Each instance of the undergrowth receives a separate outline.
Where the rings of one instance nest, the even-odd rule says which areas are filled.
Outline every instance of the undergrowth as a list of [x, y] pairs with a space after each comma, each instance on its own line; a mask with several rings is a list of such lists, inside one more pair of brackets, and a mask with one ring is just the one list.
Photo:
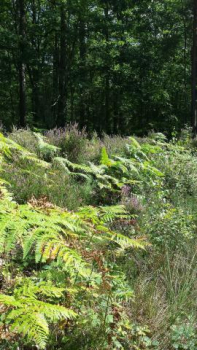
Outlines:
[[183, 131], [181, 137], [168, 142], [163, 134], [153, 134], [144, 139], [103, 136], [100, 140], [97, 135], [87, 135], [85, 130], [79, 131], [76, 125], [49, 131], [44, 135], [28, 130], [15, 130], [7, 137], [0, 135], [0, 306], [1, 311], [0, 328], [0, 349], [16, 350], [39, 349], [100, 350], [107, 349], [150, 350], [195, 349], [197, 344], [196, 331], [197, 320], [196, 287], [197, 262], [196, 227], [197, 174], [196, 141], [191, 139], [188, 130]]

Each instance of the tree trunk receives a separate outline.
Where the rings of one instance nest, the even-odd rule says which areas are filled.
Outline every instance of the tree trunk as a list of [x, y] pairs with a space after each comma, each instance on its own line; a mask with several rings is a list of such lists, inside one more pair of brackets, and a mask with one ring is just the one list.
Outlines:
[[111, 128], [110, 101], [110, 74], [109, 55], [110, 57], [109, 48], [109, 32], [108, 28], [109, 22], [109, 11], [108, 0], [106, 3], [106, 6], [104, 10], [105, 16], [105, 38], [107, 47], [106, 50], [106, 56], [105, 75], [105, 109], [103, 125], [104, 129], [107, 133], [110, 133], [111, 132]]
[[55, 32], [54, 36], [54, 40], [53, 59], [53, 97], [51, 109], [52, 113], [53, 120], [53, 124], [55, 127], [55, 121], [57, 120], [58, 106], [58, 96], [59, 92], [58, 89], [59, 77], [58, 73], [59, 63], [59, 49], [58, 36], [57, 32]]
[[80, 63], [80, 108], [80, 112], [79, 110], [80, 118], [80, 126], [82, 127], [84, 126], [86, 121], [85, 122], [86, 115], [85, 108], [86, 110], [85, 101], [84, 85], [85, 79], [85, 54], [86, 54], [85, 37], [86, 33], [85, 28], [85, 24], [82, 18], [80, 18], [79, 25], [79, 43]]
[[[33, 66], [31, 75], [32, 75], [31, 83], [32, 87], [32, 104], [33, 120], [36, 125], [39, 121], [40, 117], [41, 117], [39, 112], [40, 112], [39, 84], [40, 77], [39, 76], [39, 64], [38, 62], [40, 58], [40, 49], [39, 40], [41, 40], [35, 37], [33, 38], [32, 39], [32, 45], [36, 51], [37, 57], [37, 62], [36, 66]], [[37, 11], [40, 11], [40, 8], [37, 9], [36, 4], [36, 0], [32, 0], [32, 24], [35, 26], [37, 23]], [[27, 66], [27, 70], [29, 70], [30, 72], [30, 70]]]
[[60, 51], [59, 72], [59, 87], [58, 106], [57, 125], [58, 127], [62, 127], [65, 125], [66, 119], [67, 94], [67, 85], [66, 87], [67, 81], [66, 82], [67, 74], [66, 69], [67, 71], [66, 62], [67, 58], [66, 37], [67, 28], [66, 21], [66, 11], [65, 6], [63, 3], [61, 6], [61, 26], [60, 47]]
[[194, 0], [193, 3], [193, 38], [192, 57], [192, 97], [191, 102], [192, 118], [191, 122], [194, 134], [196, 135], [197, 129], [197, 82], [197, 0]]
[[20, 127], [25, 127], [26, 123], [26, 69], [24, 53], [25, 51], [25, 38], [26, 32], [25, 30], [26, 26], [25, 9], [25, 5], [24, 0], [19, 0], [19, 37], [20, 35], [19, 42], [19, 111], [20, 119], [19, 121]]

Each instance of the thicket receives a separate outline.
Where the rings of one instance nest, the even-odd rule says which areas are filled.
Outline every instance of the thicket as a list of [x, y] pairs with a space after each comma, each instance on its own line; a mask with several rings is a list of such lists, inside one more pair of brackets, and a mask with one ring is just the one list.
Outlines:
[[7, 136], [0, 134], [0, 307], [1, 311], [0, 326], [0, 349], [20, 350], [35, 349], [88, 349], [164, 350], [183, 349], [194, 350], [197, 346], [196, 328], [197, 322], [197, 290], [196, 280], [197, 246], [196, 238], [197, 166], [196, 141], [192, 140], [189, 129], [184, 130], [180, 136], [175, 135], [169, 143], [163, 134], [153, 132], [146, 138], [105, 136], [101, 139], [95, 134], [89, 137], [84, 130], [79, 132], [76, 125], [61, 129], [55, 129], [43, 134], [27, 130], [15, 130]]

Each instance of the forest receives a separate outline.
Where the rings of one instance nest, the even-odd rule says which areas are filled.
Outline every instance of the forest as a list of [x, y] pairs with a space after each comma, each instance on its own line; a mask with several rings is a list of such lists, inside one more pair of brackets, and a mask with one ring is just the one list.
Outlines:
[[[196, 0], [46, 0], [1, 0], [0, 15], [0, 97], [0, 118], [3, 125], [8, 129], [16, 125], [21, 127], [30, 126], [49, 129], [56, 127], [63, 127], [68, 123], [78, 122], [80, 128], [85, 126], [89, 132], [96, 131], [100, 134], [135, 134], [141, 137], [149, 130], [171, 133], [174, 128], [179, 129], [191, 122], [191, 90], [195, 91], [196, 69], [196, 6]], [[194, 78], [191, 83], [191, 73]]]
[[0, 350], [197, 350], [197, 48], [197, 0], [1, 0], [0, 7]]

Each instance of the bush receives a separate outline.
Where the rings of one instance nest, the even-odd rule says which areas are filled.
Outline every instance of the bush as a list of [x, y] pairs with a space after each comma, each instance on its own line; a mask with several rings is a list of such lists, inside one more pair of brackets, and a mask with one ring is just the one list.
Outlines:
[[89, 182], [79, 182], [69, 177], [69, 175], [63, 172], [52, 170], [48, 170], [34, 165], [25, 161], [21, 162], [21, 159], [15, 158], [12, 163], [4, 165], [3, 177], [10, 185], [10, 189], [13, 194], [15, 200], [19, 203], [25, 203], [33, 197], [37, 198], [46, 197], [51, 202], [61, 207], [65, 207], [71, 210], [76, 209], [81, 206], [92, 203], [92, 199], [93, 185]]
[[184, 249], [186, 242], [190, 242], [195, 239], [196, 229], [195, 218], [189, 213], [180, 208], [175, 208], [169, 204], [163, 204], [156, 207], [152, 206], [151, 209], [149, 206], [149, 219], [147, 222], [147, 215], [143, 220], [146, 233], [149, 235], [151, 242], [162, 249], [165, 249], [165, 247], [169, 247], [171, 251], [178, 249]]
[[50, 144], [52, 144], [60, 148], [61, 150], [61, 156], [67, 158], [71, 161], [80, 163], [84, 162], [84, 155], [88, 141], [87, 136], [85, 129], [84, 128], [81, 132], [78, 128], [78, 124], [71, 124], [69, 125], [68, 125], [64, 128], [54, 129], [49, 131], [45, 134]]
[[12, 133], [9, 134], [9, 138], [11, 139], [20, 145], [25, 148], [29, 151], [37, 154], [38, 150], [38, 143], [36, 138], [33, 132], [29, 129], [18, 129], [14, 128], [12, 132]]
[[126, 145], [128, 142], [129, 141], [128, 138], [119, 136], [118, 135], [110, 136], [106, 134], [104, 134], [102, 138], [102, 142], [104, 147], [105, 147], [107, 152], [109, 156], [110, 157], [114, 155], [124, 155], [126, 152]]

